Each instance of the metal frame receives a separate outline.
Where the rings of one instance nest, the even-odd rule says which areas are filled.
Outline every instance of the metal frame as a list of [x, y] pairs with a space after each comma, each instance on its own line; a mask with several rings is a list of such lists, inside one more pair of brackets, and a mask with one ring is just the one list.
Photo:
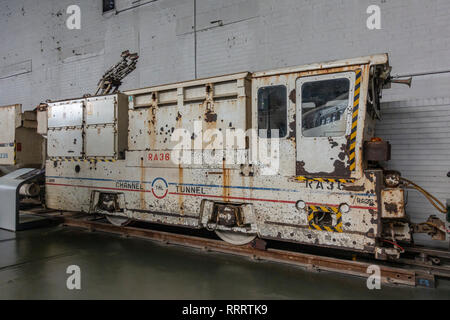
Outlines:
[[21, 186], [37, 178], [44, 176], [44, 170], [31, 168], [22, 168], [8, 174], [0, 178], [0, 229], [4, 229], [15, 232], [30, 227], [34, 227], [34, 222], [26, 223], [20, 223], [19, 213], [20, 207], [20, 200], [19, 191]]

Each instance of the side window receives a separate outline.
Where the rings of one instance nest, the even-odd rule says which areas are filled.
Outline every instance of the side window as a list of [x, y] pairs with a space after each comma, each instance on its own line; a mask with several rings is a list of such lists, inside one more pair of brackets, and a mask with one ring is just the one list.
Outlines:
[[[286, 137], [287, 133], [287, 88], [284, 86], [270, 86], [266, 87], [263, 87], [258, 90], [258, 131], [263, 130], [267, 130], [267, 137], [271, 139], [271, 130], [279, 130], [279, 137], [281, 138]], [[259, 132], [259, 136], [266, 137]]]
[[349, 106], [350, 94], [350, 81], [347, 77], [327, 80], [313, 81], [303, 83], [301, 91], [302, 107], [302, 133], [304, 137], [340, 137], [345, 135], [346, 131], [347, 110]]

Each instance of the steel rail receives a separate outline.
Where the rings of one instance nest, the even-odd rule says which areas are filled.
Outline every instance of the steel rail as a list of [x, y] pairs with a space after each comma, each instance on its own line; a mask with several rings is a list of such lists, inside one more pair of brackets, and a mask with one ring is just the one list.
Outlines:
[[[405, 258], [389, 263], [377, 260], [355, 261], [346, 259], [329, 257], [320, 255], [268, 248], [264, 251], [250, 245], [244, 246], [234, 246], [222, 241], [201, 237], [155, 230], [147, 228], [125, 227], [116, 226], [100, 221], [105, 219], [101, 216], [96, 216], [75, 212], [64, 212], [40, 209], [20, 211], [21, 213], [32, 214], [57, 221], [64, 226], [84, 229], [90, 231], [96, 231], [149, 240], [167, 244], [178, 245], [213, 252], [228, 254], [250, 258], [256, 260], [269, 261], [297, 266], [313, 271], [324, 271], [344, 274], [367, 278], [371, 276], [367, 269], [371, 266], [379, 266], [381, 273], [381, 282], [387, 284], [412, 286], [435, 287], [435, 277], [450, 279], [450, 265], [435, 265], [418, 261], [414, 259]], [[407, 253], [418, 254], [425, 253], [430, 256], [449, 260], [450, 252], [446, 250], [425, 247], [404, 245]]]
[[424, 253], [430, 256], [446, 259], [450, 259], [450, 251], [448, 250], [434, 248], [430, 248], [418, 246], [403, 246], [406, 251], [406, 252], [417, 253]]
[[[414, 270], [387, 266], [376, 262], [371, 263], [348, 260], [308, 254], [275, 249], [260, 250], [256, 249], [249, 245], [243, 246], [234, 246], [218, 240], [204, 238], [149, 229], [130, 227], [121, 227], [97, 221], [90, 220], [85, 217], [63, 216], [59, 218], [62, 219], [62, 224], [69, 227], [74, 227], [86, 229], [90, 231], [96, 231], [117, 234], [122, 236], [138, 238], [160, 242], [166, 244], [179, 245], [211, 252], [223, 253], [246, 257], [258, 260], [288, 264], [301, 267], [313, 271], [323, 271], [346, 274], [366, 278], [370, 277], [373, 274], [368, 272], [369, 267], [375, 265], [379, 266], [381, 273], [381, 282], [385, 284], [393, 284], [409, 286], [415, 286], [421, 282], [418, 280], [425, 278], [430, 281], [430, 275], [422, 274]], [[431, 282], [434, 284], [434, 277]]]

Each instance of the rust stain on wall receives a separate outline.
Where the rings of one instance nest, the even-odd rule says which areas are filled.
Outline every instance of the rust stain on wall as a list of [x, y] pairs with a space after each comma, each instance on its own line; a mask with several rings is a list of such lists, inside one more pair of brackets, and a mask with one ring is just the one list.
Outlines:
[[[144, 160], [145, 159], [141, 158], [140, 163], [141, 174], [140, 175], [140, 185], [142, 186], [145, 184], [143, 183], [145, 179], [146, 170], [144, 166]], [[145, 192], [140, 191], [142, 192], [139, 193], [140, 199], [140, 208], [141, 210], [145, 210], [146, 209], [145, 200]]]
[[384, 204], [385, 208], [385, 210], [389, 213], [393, 215], [397, 215], [398, 213], [398, 208], [396, 203], [389, 203], [385, 202]]
[[212, 111], [213, 110], [208, 110], [205, 114], [205, 120], [207, 123], [216, 122], [217, 120], [217, 114]]
[[[179, 186], [182, 186], [184, 182], [184, 172], [182, 167], [180, 163], [179, 165], [178, 172], [178, 178]], [[180, 211], [181, 214], [184, 215], [184, 199], [182, 194], [178, 195], [178, 203]]]
[[156, 111], [154, 107], [153, 107], [149, 109], [148, 110], [148, 128], [149, 146], [150, 150], [155, 150], [156, 144], [157, 129], [156, 128], [157, 121], [156, 116]]
[[290, 130], [288, 139], [295, 141], [296, 139], [296, 125], [297, 127], [296, 120], [296, 114], [294, 114], [293, 119], [293, 121], [289, 123], [289, 130]]
[[224, 201], [228, 201], [230, 196], [230, 189], [227, 187], [230, 186], [230, 175], [229, 168], [228, 170], [225, 166], [225, 158], [222, 163], [223, 175], [223, 189], [222, 187], [223, 199]]
[[306, 162], [302, 161], [296, 163], [296, 174], [300, 176], [310, 176], [326, 178], [345, 177], [349, 177], [351, 172], [348, 166], [342, 161], [336, 160], [334, 163], [334, 171], [329, 173], [325, 172], [309, 172], [305, 170], [305, 163]]
[[289, 95], [289, 98], [292, 103], [296, 104], [296, 89], [295, 89], [291, 91]]

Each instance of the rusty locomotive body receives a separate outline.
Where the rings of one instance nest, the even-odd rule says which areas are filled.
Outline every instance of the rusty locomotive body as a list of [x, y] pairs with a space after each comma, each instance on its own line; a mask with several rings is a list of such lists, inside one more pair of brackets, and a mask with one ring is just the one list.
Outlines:
[[[237, 245], [247, 243], [256, 237], [371, 253], [379, 258], [398, 257], [400, 250], [395, 244], [399, 241], [411, 241], [411, 228], [405, 209], [403, 189], [399, 187], [397, 173], [386, 172], [380, 164], [389, 159], [390, 144], [374, 138], [374, 126], [380, 110], [379, 101], [382, 89], [389, 86], [390, 70], [387, 54], [256, 73], [242, 73], [128, 91], [124, 93], [50, 103], [39, 111], [47, 114], [45, 123], [39, 123], [40, 131], [47, 133], [46, 188], [46, 205], [55, 210], [76, 211], [107, 215], [112, 223], [122, 225], [134, 220], [196, 228], [205, 228], [215, 232], [224, 240]], [[256, 156], [263, 145], [271, 155], [266, 163]]]

